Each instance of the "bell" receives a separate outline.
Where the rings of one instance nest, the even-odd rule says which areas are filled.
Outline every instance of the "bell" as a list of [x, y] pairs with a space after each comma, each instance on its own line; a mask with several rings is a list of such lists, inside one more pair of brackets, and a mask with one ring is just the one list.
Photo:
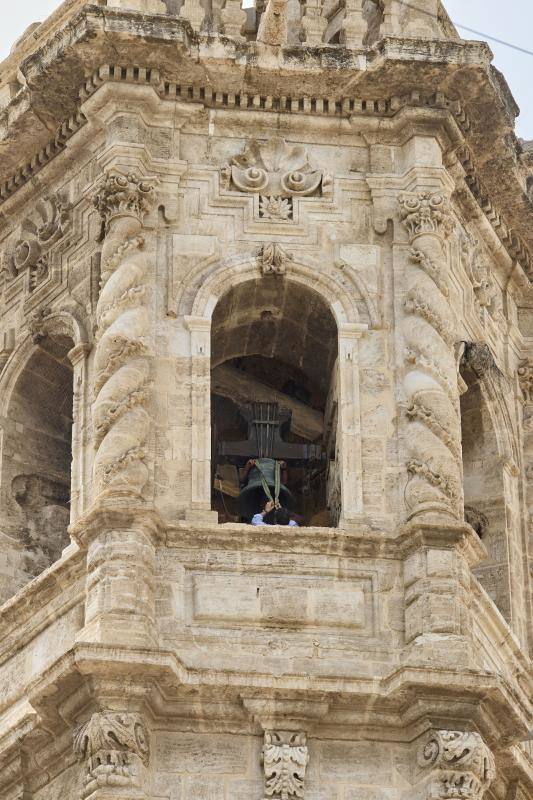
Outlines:
[[[247, 485], [242, 488], [239, 495], [238, 504], [240, 517], [251, 519], [255, 514], [261, 512], [267, 499], [263, 488], [261, 472], [255, 466], [250, 470]], [[260, 467], [273, 499], [275, 496], [275, 473], [276, 463], [275, 459], [262, 458], [256, 460]], [[280, 484], [279, 501], [283, 507], [293, 510], [295, 505], [294, 497], [284, 484]]]

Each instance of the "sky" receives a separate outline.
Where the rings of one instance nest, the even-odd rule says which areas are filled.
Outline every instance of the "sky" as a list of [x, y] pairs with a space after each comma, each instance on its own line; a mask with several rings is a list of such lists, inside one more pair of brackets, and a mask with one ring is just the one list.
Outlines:
[[[488, 40], [495, 57], [494, 63], [504, 74], [516, 100], [522, 111], [517, 123], [517, 134], [526, 139], [533, 139], [533, 38], [531, 34], [533, 27], [533, 0], [453, 0], [443, 0], [448, 12], [454, 22], [525, 49], [531, 51], [531, 54], [522, 53], [500, 44]], [[6, 58], [12, 44], [32, 22], [42, 20], [61, 4], [56, 0], [23, 0], [11, 7], [9, 13], [2, 16], [2, 25], [0, 37], [0, 59]], [[484, 38], [460, 27], [459, 31], [463, 38], [479, 39]], [[410, 0], [415, 5], [417, 0]]]

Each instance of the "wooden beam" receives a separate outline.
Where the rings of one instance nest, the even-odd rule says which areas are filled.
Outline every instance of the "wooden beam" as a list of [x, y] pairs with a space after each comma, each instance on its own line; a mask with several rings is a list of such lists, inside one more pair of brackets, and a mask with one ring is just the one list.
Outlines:
[[211, 392], [234, 401], [237, 405], [241, 405], [252, 400], [278, 402], [280, 406], [292, 409], [292, 419], [291, 430], [297, 435], [310, 441], [315, 441], [323, 435], [324, 425], [324, 418], [322, 413], [291, 397], [277, 390], [272, 388], [232, 366], [222, 364], [213, 369], [211, 375]]

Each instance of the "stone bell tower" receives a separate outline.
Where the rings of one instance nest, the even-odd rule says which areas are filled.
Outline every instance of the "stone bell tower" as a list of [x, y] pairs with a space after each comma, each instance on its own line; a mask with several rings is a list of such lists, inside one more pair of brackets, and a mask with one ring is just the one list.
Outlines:
[[[338, 3], [321, 0], [65, 0], [47, 20], [28, 29], [0, 67], [0, 747], [0, 800], [528, 800], [533, 797], [532, 621], [533, 399], [533, 145], [514, 136], [517, 107], [486, 43], [461, 40], [440, 0], [348, 0]], [[245, 523], [240, 504], [248, 461], [268, 454], [283, 461], [283, 484], [298, 526]]]

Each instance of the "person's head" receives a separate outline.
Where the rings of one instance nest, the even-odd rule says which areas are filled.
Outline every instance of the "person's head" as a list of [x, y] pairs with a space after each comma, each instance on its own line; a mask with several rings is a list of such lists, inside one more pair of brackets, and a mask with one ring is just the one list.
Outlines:
[[273, 509], [267, 513], [264, 517], [264, 522], [269, 525], [288, 525], [290, 521], [291, 517], [290, 512], [285, 507], [281, 507], [277, 509]]

